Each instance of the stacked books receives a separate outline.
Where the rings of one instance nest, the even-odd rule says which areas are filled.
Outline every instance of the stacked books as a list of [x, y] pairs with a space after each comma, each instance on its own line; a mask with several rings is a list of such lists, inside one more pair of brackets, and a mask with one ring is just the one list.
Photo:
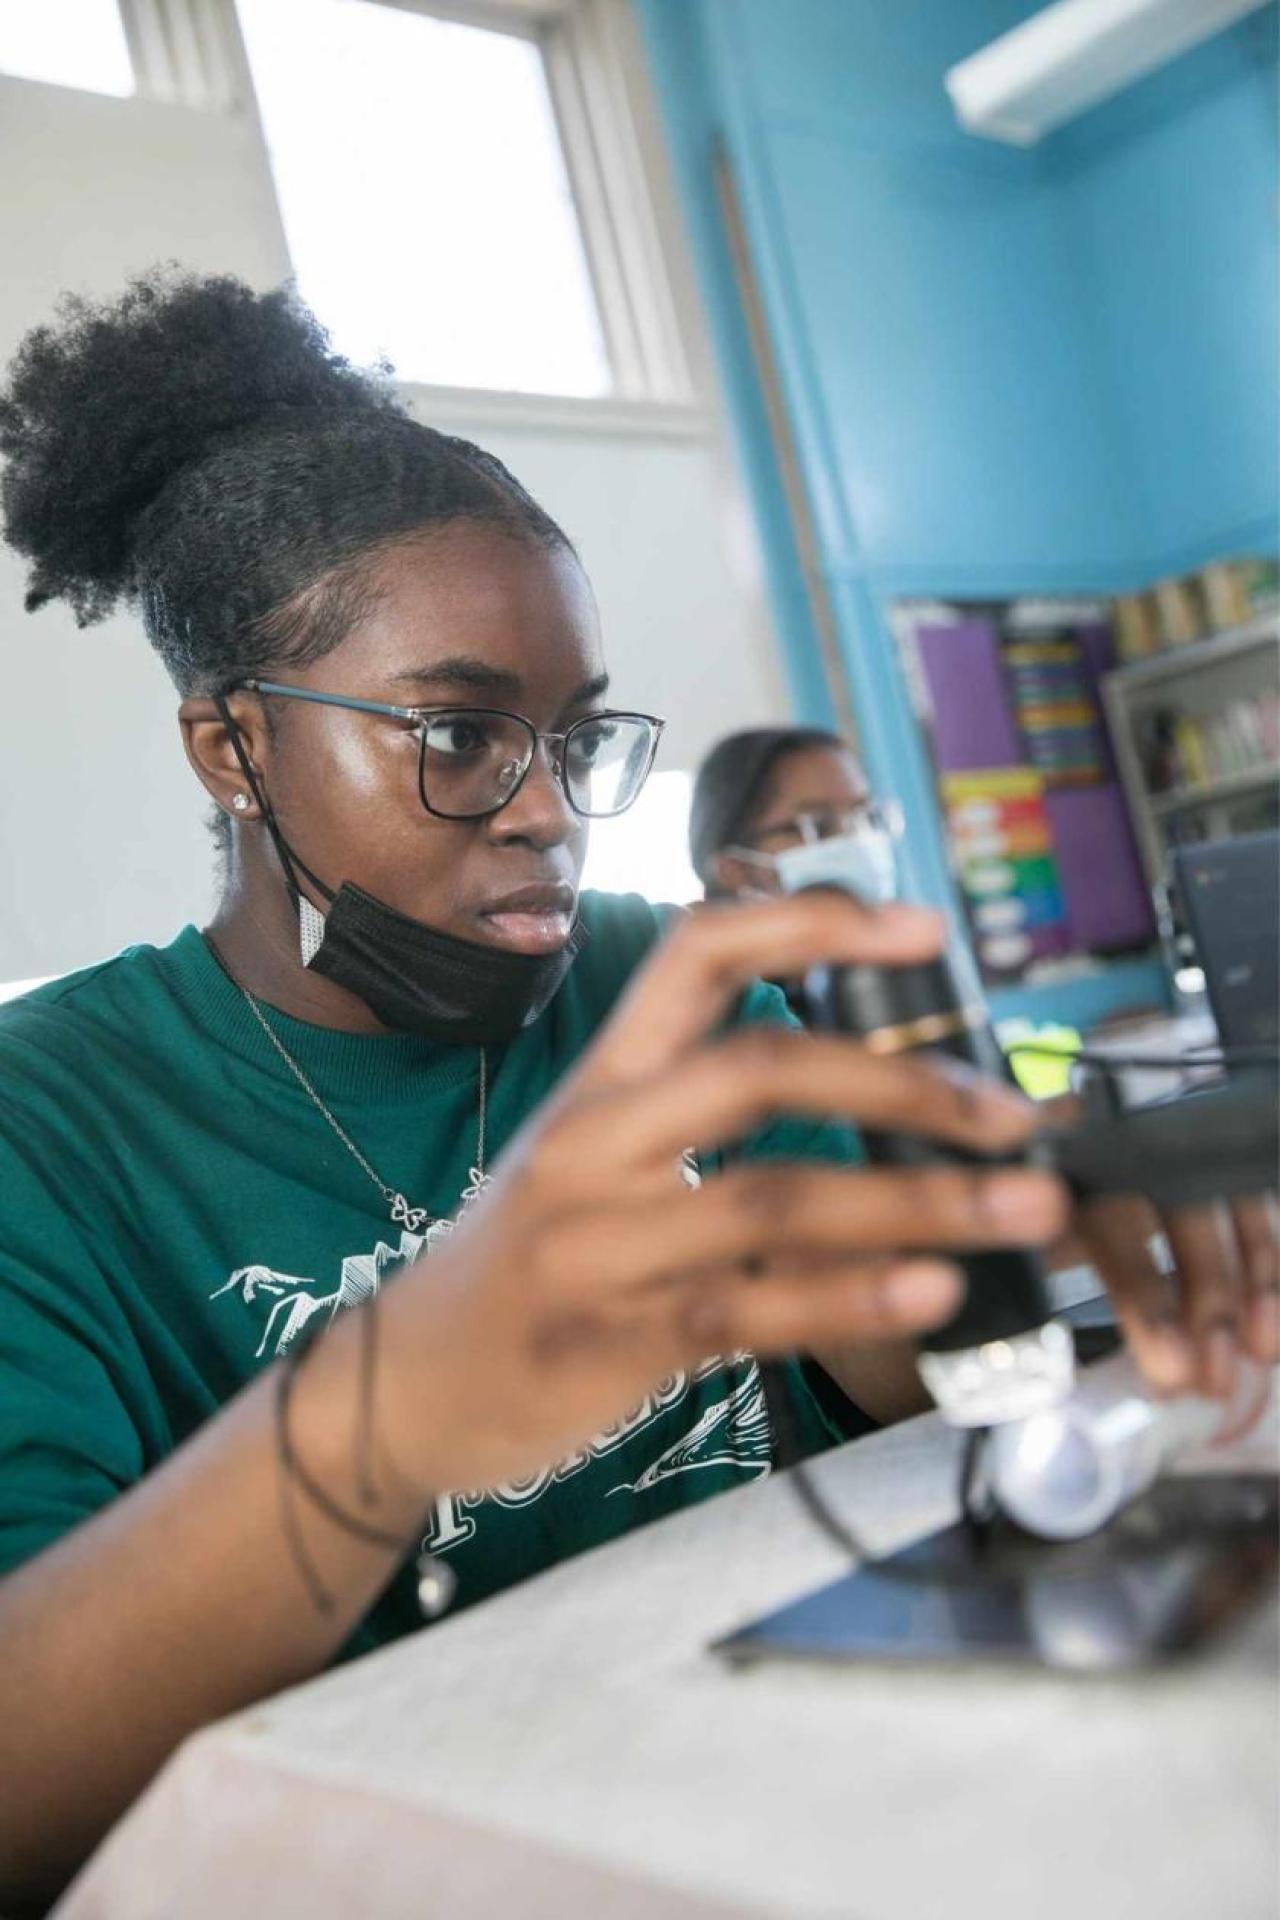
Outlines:
[[1236, 700], [1215, 713], [1192, 715], [1171, 706], [1156, 707], [1135, 724], [1135, 741], [1149, 788], [1157, 794], [1200, 788], [1234, 776], [1275, 771], [1280, 764], [1280, 693], [1265, 691], [1247, 699]]
[[1280, 597], [1280, 568], [1273, 557], [1255, 556], [1212, 563], [1193, 575], [1162, 581], [1142, 592], [1117, 596], [1113, 606], [1117, 655], [1122, 662], [1137, 660], [1246, 624], [1258, 614], [1274, 606]]
[[1029, 764], [1040, 774], [1047, 788], [1100, 785], [1109, 775], [1099, 711], [1079, 641], [1071, 633], [1007, 640], [1002, 651], [1013, 708]]
[[1018, 976], [1030, 961], [1068, 952], [1072, 944], [1040, 775], [1030, 769], [1014, 767], [947, 773], [941, 779], [950, 839], [974, 934], [976, 953], [985, 979], [995, 982]]

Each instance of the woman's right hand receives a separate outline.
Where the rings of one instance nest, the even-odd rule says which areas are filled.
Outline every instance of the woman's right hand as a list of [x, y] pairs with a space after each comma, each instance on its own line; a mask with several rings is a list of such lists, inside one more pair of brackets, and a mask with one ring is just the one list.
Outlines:
[[453, 1235], [390, 1291], [382, 1309], [396, 1330], [386, 1343], [378, 1423], [391, 1460], [420, 1489], [475, 1490], [531, 1474], [566, 1456], [641, 1401], [660, 1378], [716, 1355], [746, 1349], [760, 1356], [904, 1339], [944, 1321], [960, 1301], [961, 1276], [938, 1250], [1048, 1243], [1067, 1219], [1066, 1193], [1050, 1175], [1017, 1167], [898, 1170], [742, 1161], [690, 1191], [678, 1176], [681, 1151], [736, 1142], [780, 1112], [906, 1130], [992, 1153], [1011, 1151], [1034, 1131], [1035, 1109], [1003, 1085], [962, 1076], [918, 1059], [876, 1056], [855, 1041], [768, 1027], [720, 1030], [741, 988], [759, 975], [784, 976], [824, 963], [906, 964], [936, 954], [943, 943], [940, 917], [904, 905], [869, 911], [842, 897], [813, 893], [767, 904], [713, 908], [680, 922], [645, 966], [587, 1056], [508, 1147], [490, 1188]]
[[[485, 1489], [555, 1464], [638, 1404], [664, 1376], [736, 1348], [763, 1354], [900, 1338], [947, 1316], [958, 1284], [945, 1265], [903, 1251], [1048, 1240], [1062, 1223], [1063, 1194], [1040, 1172], [934, 1169], [916, 1172], [742, 1164], [688, 1192], [676, 1172], [681, 1149], [738, 1140], [777, 1110], [908, 1127], [976, 1147], [1009, 1148], [1027, 1134], [1031, 1116], [1007, 1091], [958, 1082], [914, 1061], [876, 1059], [853, 1043], [775, 1031], [717, 1032], [741, 985], [761, 972], [787, 975], [819, 961], [903, 963], [936, 951], [942, 932], [934, 918], [900, 908], [870, 914], [835, 897], [814, 896], [702, 914], [678, 927], [643, 970], [594, 1047], [505, 1152], [493, 1185], [446, 1244], [387, 1289], [374, 1322], [345, 1315], [308, 1356], [291, 1400], [291, 1442], [313, 1478], [351, 1516], [376, 1499], [365, 1516], [397, 1545], [376, 1545], [330, 1520], [297, 1488], [284, 1500], [275, 1370], [269, 1370], [126, 1493], [0, 1583], [0, 1776], [15, 1784], [0, 1812], [0, 1905], [14, 1888], [57, 1888], [187, 1732], [322, 1669], [388, 1582], [400, 1542], [412, 1543], [432, 1495]], [[378, 1332], [372, 1459], [360, 1451], [370, 1327]], [[302, 1584], [303, 1542], [313, 1575]]]

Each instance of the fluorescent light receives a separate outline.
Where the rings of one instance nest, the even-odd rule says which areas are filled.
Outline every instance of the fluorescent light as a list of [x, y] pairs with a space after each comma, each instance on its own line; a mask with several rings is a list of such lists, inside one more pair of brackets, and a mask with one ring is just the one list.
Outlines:
[[1025, 147], [1265, 4], [1269, 0], [1058, 0], [949, 71], [944, 80], [961, 125], [971, 133]]

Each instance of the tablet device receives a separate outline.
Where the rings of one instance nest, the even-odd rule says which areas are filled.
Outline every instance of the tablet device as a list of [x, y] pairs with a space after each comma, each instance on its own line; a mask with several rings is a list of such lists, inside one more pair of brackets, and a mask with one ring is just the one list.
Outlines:
[[1278, 1502], [1274, 1476], [1170, 1476], [1087, 1541], [1058, 1544], [1034, 1540], [1005, 1521], [981, 1530], [959, 1524], [854, 1572], [718, 1642], [714, 1650], [737, 1664], [776, 1659], [853, 1663], [999, 1662], [1098, 1673], [1158, 1664], [1199, 1646], [1276, 1586]]

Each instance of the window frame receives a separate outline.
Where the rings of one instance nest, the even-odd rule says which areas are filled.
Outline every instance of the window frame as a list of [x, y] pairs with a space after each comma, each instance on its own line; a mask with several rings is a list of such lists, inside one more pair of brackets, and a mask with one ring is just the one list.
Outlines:
[[208, 111], [231, 113], [243, 110], [252, 97], [248, 84], [248, 68], [232, 0], [117, 0], [135, 73], [136, 98]]
[[[698, 331], [696, 295], [657, 113], [629, 0], [371, 0], [375, 4], [526, 38], [539, 46], [544, 63], [613, 378], [611, 394], [593, 397], [403, 382], [404, 390], [434, 422], [560, 431], [590, 430], [662, 438], [704, 437], [712, 428], [710, 359]], [[254, 126], [274, 195], [274, 182], [234, 0], [118, 0], [141, 96], [247, 117]]]

